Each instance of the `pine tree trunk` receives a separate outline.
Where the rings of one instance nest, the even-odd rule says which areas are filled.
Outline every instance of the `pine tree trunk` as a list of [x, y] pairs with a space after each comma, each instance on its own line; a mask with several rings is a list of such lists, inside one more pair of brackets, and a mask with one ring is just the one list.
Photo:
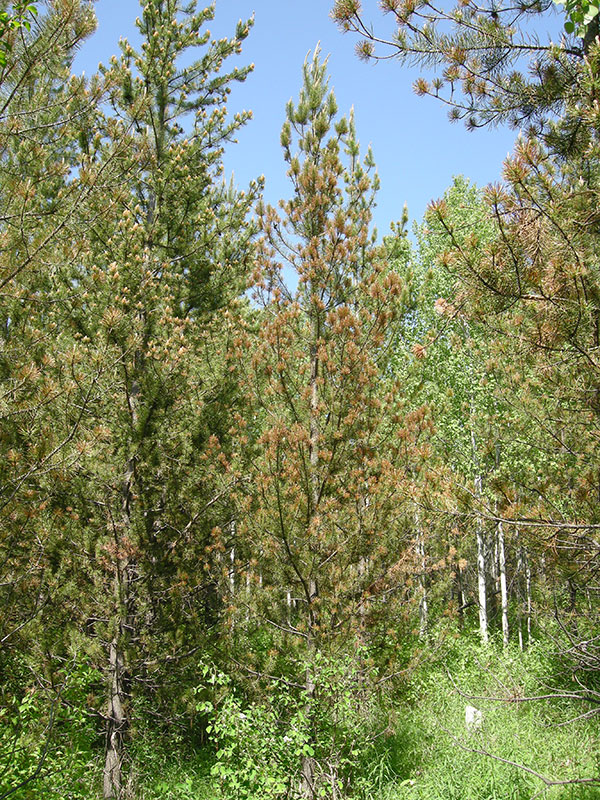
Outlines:
[[464, 610], [467, 605], [464, 588], [463, 577], [463, 573], [461, 567], [457, 565], [456, 574], [457, 589], [459, 606], [458, 610], [459, 628], [462, 630], [464, 626]]
[[[456, 573], [455, 582], [458, 601], [458, 616], [459, 628], [462, 630], [464, 626], [464, 611], [467, 606], [463, 574], [463, 571], [461, 567], [461, 560], [459, 557], [456, 569]], [[454, 545], [458, 553], [460, 554], [460, 549], [457, 537], [454, 537]]]
[[[313, 664], [317, 648], [315, 640], [314, 610], [312, 606], [318, 597], [317, 584], [312, 578], [309, 582], [309, 607], [308, 611], [309, 627], [307, 634], [307, 664], [305, 680], [305, 694], [307, 702], [307, 717], [310, 731], [307, 743], [314, 749], [314, 744], [312, 725], [313, 705], [316, 691], [316, 687]], [[308, 800], [313, 800], [316, 795], [316, 762], [314, 756], [307, 754], [302, 757], [301, 772], [301, 795]]]
[[531, 644], [531, 626], [532, 608], [531, 585], [531, 570], [528, 556], [525, 550], [526, 585], [526, 609], [527, 631], [527, 644]]
[[[135, 627], [135, 601], [133, 590], [136, 565], [129, 554], [117, 551], [115, 558], [115, 607], [114, 634], [109, 646], [108, 670], [109, 678], [109, 696], [107, 713], [105, 759], [103, 786], [103, 796], [105, 800], [121, 798], [123, 780], [122, 767], [124, 752], [124, 735], [129, 723], [126, 711], [126, 681], [125, 644], [130, 640]], [[122, 490], [122, 526], [125, 534], [117, 542], [117, 549], [122, 548], [126, 541], [132, 542], [131, 507], [131, 490], [135, 462], [129, 458]]]
[[[106, 729], [105, 762], [103, 781], [103, 800], [118, 800], [122, 797], [123, 775], [124, 735], [129, 723], [126, 710], [126, 677], [125, 650], [126, 644], [132, 637], [135, 627], [135, 601], [134, 592], [136, 564], [131, 554], [131, 548], [135, 539], [133, 527], [133, 486], [135, 479], [135, 456], [130, 456], [126, 461], [121, 492], [121, 519], [120, 530], [115, 530], [116, 545], [115, 562], [115, 602], [113, 628], [114, 634], [109, 646], [109, 698]], [[139, 415], [140, 388], [137, 380], [133, 379], [128, 392], [131, 430], [135, 431], [138, 425]], [[135, 370], [141, 367], [141, 358], [137, 351], [134, 356]]]
[[[319, 395], [318, 391], [319, 361], [317, 347], [319, 336], [319, 325], [318, 316], [315, 311], [312, 328], [313, 340], [311, 344], [310, 399], [310, 418], [309, 422], [310, 442], [310, 501], [309, 526], [316, 516], [319, 503], [319, 477], [318, 473], [319, 455], [319, 426], [318, 415]], [[307, 700], [307, 717], [311, 728], [312, 708], [316, 690], [313, 663], [317, 650], [318, 622], [316, 610], [316, 602], [318, 598], [318, 586], [311, 564], [310, 569], [311, 573], [307, 585], [308, 589], [307, 606], [307, 666], [305, 682], [305, 692]], [[312, 800], [316, 795], [316, 763], [313, 755], [304, 755], [302, 759], [301, 772], [301, 794], [307, 800]], [[312, 730], [307, 744], [314, 747], [313, 734]]]
[[103, 779], [103, 800], [119, 800], [121, 796], [123, 747], [122, 738], [126, 723], [123, 701], [123, 672], [124, 668], [123, 655], [120, 648], [118, 634], [114, 635], [109, 647], [109, 699], [107, 713], [105, 760]]

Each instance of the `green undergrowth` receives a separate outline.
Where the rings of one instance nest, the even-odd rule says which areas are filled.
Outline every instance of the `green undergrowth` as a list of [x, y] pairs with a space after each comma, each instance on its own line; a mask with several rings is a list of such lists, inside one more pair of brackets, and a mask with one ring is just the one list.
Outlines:
[[[569, 784], [549, 786], [525, 768], [532, 770], [550, 781], [567, 781], [600, 776], [599, 716], [581, 720], [574, 719], [592, 708], [587, 702], [557, 696], [574, 688], [559, 661], [541, 645], [534, 643], [525, 653], [513, 648], [504, 651], [496, 642], [484, 647], [460, 639], [413, 678], [402, 702], [396, 710], [395, 734], [390, 745], [390, 762], [396, 777], [372, 797], [384, 800], [529, 800], [534, 796], [548, 800], [596, 800], [600, 795], [600, 785]], [[469, 704], [482, 711], [482, 724], [479, 730], [467, 730], [465, 722], [465, 708]], [[525, 700], [540, 695], [557, 695], [539, 700]]]
[[0, 693], [0, 797], [9, 797], [13, 800], [84, 800], [93, 797], [99, 774], [98, 767], [101, 744], [95, 728], [95, 720], [88, 711], [88, 697], [99, 687], [101, 676], [84, 661], [73, 660], [50, 677], [39, 675], [34, 678], [23, 659], [14, 658], [0, 664], [3, 681]]
[[[554, 695], [575, 689], [563, 664], [544, 645], [535, 643], [524, 653], [513, 647], [505, 651], [497, 641], [485, 647], [463, 637], [432, 649], [404, 685], [382, 700], [387, 704], [389, 732], [367, 742], [368, 737], [384, 719], [383, 709], [374, 704], [362, 723], [362, 742], [359, 718], [366, 708], [354, 709], [343, 693], [330, 708], [338, 715], [335, 727], [321, 719], [321, 733], [329, 739], [316, 755], [326, 762], [332, 758], [332, 735], [352, 734], [339, 745], [339, 775], [352, 775], [352, 780], [341, 781], [335, 793], [323, 785], [322, 798], [356, 798], [360, 800], [555, 800], [598, 800], [600, 787], [573, 783], [549, 786], [526, 768], [551, 781], [566, 781], [599, 776], [599, 718], [574, 719], [592, 708], [583, 701], [557, 696], [539, 700], [525, 700], [539, 695]], [[227, 694], [212, 731], [214, 748], [207, 763], [194, 774], [189, 761], [178, 766], [153, 767], [151, 772], [161, 771], [162, 780], [140, 797], [217, 798], [224, 800], [258, 800], [295, 797], [298, 786], [288, 779], [303, 750], [302, 722], [298, 711], [283, 725], [273, 696], [268, 703], [244, 703], [242, 696]], [[474, 705], [484, 715], [480, 730], [468, 731], [465, 725], [465, 706]]]
[[129, 773], [130, 790], [126, 795], [126, 800], [215, 800], [215, 786], [209, 775], [210, 763], [207, 752], [203, 749], [191, 748], [182, 736], [174, 735], [159, 737], [149, 731], [140, 743], [139, 741], [132, 750], [132, 764]]
[[[298, 792], [298, 766], [303, 755], [315, 756], [324, 800], [533, 800], [599, 800], [600, 787], [574, 783], [548, 786], [528, 769], [551, 781], [563, 782], [600, 775], [600, 714], [583, 719], [574, 719], [594, 708], [584, 701], [557, 695], [575, 691], [572, 671], [543, 643], [535, 643], [524, 652], [493, 642], [486, 647], [462, 637], [424, 646], [421, 661], [404, 683], [367, 703], [364, 698], [357, 705], [350, 689], [353, 671], [325, 661], [322, 666], [323, 696], [319, 713], [307, 718], [305, 705], [282, 684], [262, 698], [250, 698], [225, 675], [200, 666], [194, 695], [195, 716], [182, 715], [179, 723], [156, 722], [151, 707], [138, 709], [136, 726], [129, 741], [124, 800], [292, 800]], [[6, 683], [0, 723], [0, 743], [3, 754], [0, 794], [15, 788], [36, 770], [48, 742], [40, 774], [10, 795], [16, 800], [100, 798], [104, 744], [97, 721], [85, 711], [91, 694], [102, 690], [102, 676], [83, 664], [64, 672], [59, 701], [53, 706], [47, 695], [29, 688], [18, 694], [12, 690], [22, 680], [13, 664], [14, 681]], [[466, 730], [465, 706], [473, 705], [483, 713], [480, 730]], [[335, 767], [338, 780], [334, 791], [325, 775]], [[320, 729], [317, 741], [307, 735], [314, 724]], [[545, 699], [526, 700], [539, 695], [551, 695]], [[54, 720], [48, 740], [50, 715]]]

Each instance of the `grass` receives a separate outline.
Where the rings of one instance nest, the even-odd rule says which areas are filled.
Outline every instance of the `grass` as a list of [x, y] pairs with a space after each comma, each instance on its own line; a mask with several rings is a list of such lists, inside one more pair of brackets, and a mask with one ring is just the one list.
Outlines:
[[[541, 646], [533, 646], [526, 654], [512, 649], [505, 653], [493, 644], [485, 648], [472, 644], [465, 647], [464, 640], [414, 679], [397, 711], [396, 733], [391, 742], [390, 756], [396, 777], [381, 789], [380, 800], [529, 800], [535, 796], [549, 800], [597, 800], [600, 796], [600, 783], [593, 787], [574, 784], [548, 787], [537, 777], [500, 759], [527, 767], [550, 780], [565, 781], [600, 775], [600, 716], [564, 724], [590, 708], [581, 701], [558, 699], [523, 702], [521, 698], [550, 692], [548, 687], [555, 681], [557, 665]], [[469, 732], [465, 727], [465, 707], [469, 703], [483, 711], [482, 730]]]
[[[600, 776], [600, 713], [585, 720], [569, 721], [591, 708], [582, 701], [560, 698], [524, 702], [521, 698], [552, 693], [552, 687], [574, 688], [568, 684], [572, 678], [546, 646], [535, 644], [523, 654], [516, 649], [505, 650], [496, 642], [484, 647], [463, 637], [442, 646], [413, 673], [409, 682], [382, 701], [391, 718], [393, 733], [380, 741], [356, 770], [350, 792], [358, 800], [574, 800], [600, 800], [600, 784], [589, 786], [574, 784], [547, 786], [536, 776], [514, 765], [521, 765], [557, 782]], [[211, 772], [214, 761], [214, 750], [196, 745], [185, 733], [175, 734], [169, 729], [155, 730], [149, 717], [130, 742], [131, 781], [126, 800], [236, 800]], [[101, 742], [84, 714], [74, 711], [61, 720], [55, 747], [49, 753], [46, 773], [14, 796], [16, 800], [36, 800], [49, 797], [88, 798], [99, 797], [102, 755]], [[43, 716], [32, 700], [27, 708], [21, 702], [21, 735], [14, 741], [21, 746], [23, 765], [12, 757], [9, 786], [18, 782], [19, 776], [29, 774], [36, 760], [32, 742], [43, 727]], [[482, 710], [483, 722], [479, 731], [468, 731], [465, 726], [465, 705], [471, 704]], [[254, 753], [252, 742], [264, 740], [266, 729], [254, 730], [249, 722], [238, 751]], [[74, 688], [74, 701], [87, 690], [88, 677]], [[261, 749], [255, 759], [258, 771], [268, 771]], [[275, 790], [268, 796], [278, 800], [282, 796]]]

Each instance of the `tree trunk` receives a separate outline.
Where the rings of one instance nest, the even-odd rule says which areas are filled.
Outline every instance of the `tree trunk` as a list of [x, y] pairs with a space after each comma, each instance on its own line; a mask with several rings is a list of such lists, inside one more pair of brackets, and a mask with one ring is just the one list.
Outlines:
[[428, 604], [426, 574], [426, 566], [425, 549], [423, 533], [419, 523], [418, 516], [415, 514], [415, 519], [417, 535], [417, 542], [416, 547], [419, 558], [421, 571], [420, 576], [420, 590], [419, 613], [419, 635], [422, 639], [427, 633], [428, 615]]
[[[467, 605], [463, 574], [463, 570], [461, 568], [461, 560], [459, 557], [456, 569], [456, 577], [455, 579], [456, 591], [458, 599], [458, 616], [459, 628], [462, 630], [464, 626], [464, 611]], [[460, 554], [460, 545], [457, 537], [455, 535], [454, 540], [454, 545], [458, 554]]]
[[[531, 571], [526, 548], [520, 545], [518, 551], [518, 562], [517, 569], [519, 577], [519, 648], [524, 651], [526, 645], [531, 641], [531, 614], [532, 610], [531, 589]], [[527, 633], [527, 639], [525, 642], [524, 631], [524, 627]]]
[[479, 630], [482, 643], [487, 644], [489, 639], [488, 630], [487, 600], [486, 585], [486, 550], [484, 536], [484, 532], [480, 523], [478, 521], [477, 534], [477, 563], [478, 585]]
[[[483, 644], [488, 644], [488, 615], [487, 592], [488, 567], [487, 546], [483, 525], [480, 517], [476, 517], [477, 559], [478, 595], [479, 627], [480, 637]], [[475, 485], [475, 494], [477, 499], [481, 499], [483, 481], [479, 466], [479, 460], [477, 454], [477, 445], [473, 424], [475, 413], [473, 396], [470, 402], [472, 459], [476, 470]], [[471, 340], [465, 325], [467, 333], [467, 341]]]
[[235, 547], [232, 546], [230, 553], [229, 585], [230, 593], [232, 602], [235, 597]]
[[524, 573], [524, 551], [522, 546], [519, 541], [519, 532], [517, 528], [516, 534], [517, 548], [517, 582], [518, 604], [518, 632], [519, 648], [522, 652], [524, 650], [523, 627], [523, 610], [524, 606], [523, 595], [523, 585], [522, 577]]
[[527, 630], [527, 644], [531, 644], [531, 623], [532, 609], [531, 586], [531, 570], [528, 556], [526, 551], [525, 553], [526, 581], [526, 608]]
[[[479, 615], [479, 625], [480, 637], [483, 644], [487, 644], [489, 639], [488, 628], [488, 613], [486, 583], [487, 583], [487, 549], [485, 537], [485, 532], [480, 518], [477, 518], [476, 528], [477, 548], [478, 603]], [[482, 489], [482, 480], [480, 474], [475, 478], [476, 494], [480, 498]], [[474, 448], [474, 436], [472, 433], [473, 446]]]
[[499, 563], [500, 590], [501, 594], [502, 625], [503, 637], [503, 644], [505, 648], [508, 647], [509, 641], [508, 599], [506, 571], [505, 544], [504, 533], [502, 523], [499, 522], [497, 528], [498, 559]]
[[117, 800], [121, 799], [122, 776], [123, 742], [123, 733], [127, 722], [124, 710], [123, 672], [124, 668], [123, 656], [119, 643], [119, 637], [116, 633], [109, 647], [109, 698], [107, 714], [105, 761], [103, 780], [103, 800]]
[[[309, 459], [310, 471], [310, 506], [308, 516], [309, 530], [316, 516], [319, 503], [319, 476], [318, 472], [319, 460], [319, 395], [318, 388], [319, 368], [318, 343], [320, 330], [318, 312], [313, 308], [311, 353], [310, 386], [310, 414], [309, 423], [310, 445]], [[316, 602], [318, 598], [318, 587], [312, 563], [309, 567], [310, 576], [307, 582], [307, 667], [305, 681], [305, 690], [307, 702], [307, 717], [310, 730], [308, 745], [314, 747], [312, 724], [311, 720], [316, 689], [313, 661], [317, 650], [318, 622], [316, 608]], [[316, 764], [314, 756], [307, 754], [302, 757], [301, 772], [301, 795], [308, 800], [313, 800], [316, 795]], [[309, 550], [313, 549], [309, 542]]]
[[[319, 596], [316, 582], [312, 578], [309, 582], [309, 606], [308, 610], [309, 628], [307, 635], [307, 665], [305, 680], [305, 693], [307, 701], [307, 718], [310, 729], [308, 745], [314, 748], [314, 743], [312, 727], [313, 706], [316, 690], [316, 686], [313, 665], [313, 660], [316, 650], [316, 644], [314, 639], [315, 629], [314, 610], [312, 606]], [[316, 795], [316, 762], [313, 755], [307, 754], [302, 756], [301, 771], [301, 795], [308, 800], [313, 800]]]
[[135, 601], [133, 593], [134, 577], [137, 566], [129, 553], [121, 552], [131, 540], [131, 519], [130, 515], [131, 485], [133, 478], [133, 459], [129, 459], [122, 494], [122, 517], [125, 535], [117, 538], [116, 544], [117, 550], [115, 557], [115, 603], [114, 634], [109, 646], [108, 660], [109, 692], [106, 728], [105, 763], [103, 782], [103, 800], [121, 799], [123, 781], [122, 768], [124, 749], [124, 737], [128, 724], [126, 708], [126, 689], [127, 673], [125, 661], [125, 643], [130, 640], [135, 626]]
[[[135, 626], [135, 608], [134, 583], [136, 564], [132, 555], [132, 548], [135, 540], [133, 526], [133, 485], [135, 481], [135, 456], [131, 455], [126, 461], [121, 492], [120, 526], [114, 528], [115, 538], [115, 585], [114, 632], [109, 647], [109, 698], [106, 727], [105, 762], [103, 781], [103, 800], [119, 800], [122, 796], [123, 776], [124, 736], [128, 723], [125, 701], [126, 691], [125, 643], [131, 639]], [[132, 431], [137, 429], [139, 413], [140, 390], [139, 383], [134, 379], [131, 383], [127, 397]], [[137, 351], [134, 356], [134, 369], [140, 369], [141, 357]]]

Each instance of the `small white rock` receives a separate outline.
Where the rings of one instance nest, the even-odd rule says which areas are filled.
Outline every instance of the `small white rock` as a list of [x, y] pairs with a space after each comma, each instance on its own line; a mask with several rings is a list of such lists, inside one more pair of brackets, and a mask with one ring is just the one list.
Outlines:
[[483, 716], [482, 711], [468, 704], [465, 708], [465, 726], [468, 731], [476, 731], [481, 729], [483, 722]]

